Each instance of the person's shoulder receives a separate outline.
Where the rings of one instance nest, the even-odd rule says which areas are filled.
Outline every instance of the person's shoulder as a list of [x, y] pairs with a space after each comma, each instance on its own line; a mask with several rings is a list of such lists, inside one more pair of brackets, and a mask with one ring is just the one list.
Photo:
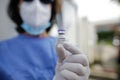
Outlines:
[[10, 46], [10, 44], [12, 44], [16, 42], [18, 40], [19, 36], [15, 36], [15, 37], [5, 40], [0, 41], [0, 53], [2, 49], [3, 50], [7, 49], [8, 45]]
[[14, 41], [19, 37], [17, 36], [4, 40], [0, 41], [0, 45], [3, 45], [9, 42]]
[[56, 41], [57, 39], [57, 37], [50, 36], [50, 40], [51, 39]]
[[50, 38], [49, 38], [52, 42], [56, 43], [57, 41], [57, 37], [50, 36]]

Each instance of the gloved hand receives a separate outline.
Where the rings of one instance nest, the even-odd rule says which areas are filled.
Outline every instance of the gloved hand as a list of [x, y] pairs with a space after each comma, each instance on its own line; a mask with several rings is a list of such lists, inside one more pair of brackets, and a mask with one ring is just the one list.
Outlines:
[[90, 72], [89, 67], [89, 63], [87, 57], [86, 58], [85, 54], [82, 53], [79, 48], [70, 44], [66, 42], [62, 43], [64, 44], [59, 44], [59, 43], [57, 44], [56, 49], [58, 53], [59, 60], [57, 65], [56, 68], [56, 72], [54, 80], [88, 80], [88, 79]]

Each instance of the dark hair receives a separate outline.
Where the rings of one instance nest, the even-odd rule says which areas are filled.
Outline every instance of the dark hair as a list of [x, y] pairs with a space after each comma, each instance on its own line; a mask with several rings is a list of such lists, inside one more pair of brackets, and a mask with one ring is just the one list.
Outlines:
[[[20, 27], [23, 21], [22, 20], [19, 13], [19, 8], [20, 0], [10, 0], [10, 2], [8, 6], [8, 10], [7, 11], [9, 16], [12, 20], [12, 21], [16, 23], [17, 27], [16, 29], [18, 33], [24, 33], [25, 31]], [[49, 32], [53, 25], [54, 24], [56, 15], [59, 10], [60, 12], [61, 5], [59, 0], [54, 0], [56, 1], [52, 2], [52, 12], [50, 21], [51, 23], [50, 27], [45, 30], [48, 32]]]

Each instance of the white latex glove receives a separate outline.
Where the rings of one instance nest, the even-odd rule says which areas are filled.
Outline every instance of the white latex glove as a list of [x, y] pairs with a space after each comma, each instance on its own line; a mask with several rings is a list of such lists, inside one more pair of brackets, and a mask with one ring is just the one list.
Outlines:
[[87, 58], [86, 55], [81, 52], [79, 48], [70, 44], [66, 42], [62, 43], [64, 44], [58, 44], [60, 43], [57, 44], [56, 49], [58, 53], [59, 60], [57, 65], [56, 68], [56, 74], [54, 80], [88, 80], [88, 79], [90, 72], [89, 67], [89, 63]]

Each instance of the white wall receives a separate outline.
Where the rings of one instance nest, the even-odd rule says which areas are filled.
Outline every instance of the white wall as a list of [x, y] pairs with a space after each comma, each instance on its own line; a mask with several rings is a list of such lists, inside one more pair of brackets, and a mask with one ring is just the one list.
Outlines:
[[95, 49], [97, 38], [95, 25], [88, 21], [86, 17], [82, 17], [84, 18], [79, 19], [78, 24], [78, 28], [77, 29], [78, 35], [77, 33], [78, 38], [77, 41], [78, 39], [78, 44], [83, 51], [85, 54], [86, 52], [86, 54], [88, 57], [90, 62], [92, 63], [94, 61], [94, 57], [93, 59], [95, 53]]
[[17, 35], [17, 34], [14, 29], [15, 25], [13, 23], [9, 18], [7, 15], [7, 11], [8, 1], [10, 0], [0, 0], [0, 41], [3, 40], [13, 37], [16, 35]]

